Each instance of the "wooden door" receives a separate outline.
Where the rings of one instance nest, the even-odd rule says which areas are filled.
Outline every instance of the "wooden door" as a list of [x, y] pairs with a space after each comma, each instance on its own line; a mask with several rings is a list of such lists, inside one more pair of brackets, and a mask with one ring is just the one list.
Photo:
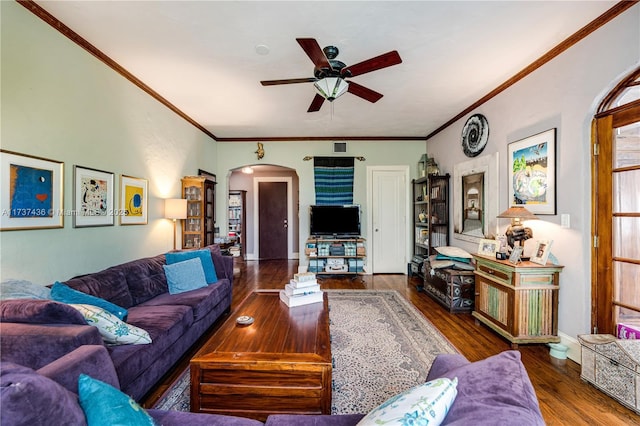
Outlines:
[[259, 228], [259, 259], [288, 259], [288, 246], [287, 242], [288, 236], [287, 197], [287, 182], [258, 182]]
[[616, 334], [616, 324], [629, 323], [640, 326], [640, 191], [639, 187], [640, 177], [640, 98], [636, 87], [640, 85], [640, 68], [625, 83], [618, 86], [601, 107], [601, 111], [594, 120], [594, 147], [592, 160], [593, 174], [593, 196], [592, 309], [592, 332], [597, 333], [607, 333]]

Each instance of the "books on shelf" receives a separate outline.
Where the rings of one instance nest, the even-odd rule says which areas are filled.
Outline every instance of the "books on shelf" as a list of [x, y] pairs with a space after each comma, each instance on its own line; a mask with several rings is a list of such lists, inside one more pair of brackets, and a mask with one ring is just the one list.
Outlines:
[[279, 291], [280, 299], [289, 307], [295, 307], [323, 301], [323, 293], [317, 281], [315, 274], [310, 272], [295, 274], [293, 279], [291, 279], [289, 283], [285, 285], [284, 289]]

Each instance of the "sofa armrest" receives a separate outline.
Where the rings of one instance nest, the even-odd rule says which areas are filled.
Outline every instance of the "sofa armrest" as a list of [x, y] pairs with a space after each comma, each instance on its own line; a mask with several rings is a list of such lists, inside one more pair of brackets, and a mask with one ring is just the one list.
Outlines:
[[515, 350], [508, 350], [479, 361], [464, 363], [458, 367], [453, 366], [447, 371], [442, 373], [441, 377], [458, 378], [457, 395], [442, 425], [464, 426], [468, 425], [481, 426], [496, 426], [496, 419], [508, 419], [507, 424], [512, 424], [532, 426], [545, 426], [534, 388], [521, 361], [521, 353]]
[[219, 279], [227, 278], [232, 286], [233, 284], [233, 265], [234, 261], [232, 256], [223, 256], [220, 247], [217, 243], [206, 247], [211, 253], [211, 255], [216, 271], [216, 273]]
[[78, 394], [78, 379], [81, 374], [85, 374], [109, 384], [118, 389], [120, 388], [118, 377], [111, 359], [106, 348], [101, 345], [84, 345], [57, 359], [37, 370], [38, 373], [55, 381], [74, 393]]
[[470, 363], [463, 355], [459, 354], [440, 354], [436, 356], [436, 357], [430, 368], [429, 372], [426, 379], [427, 382], [444, 376], [447, 372], [455, 368], [461, 367]]
[[69, 305], [51, 300], [31, 299], [12, 299], [0, 302], [0, 321], [5, 322], [39, 324], [67, 324], [88, 325], [82, 314]]
[[234, 258], [231, 256], [221, 256], [224, 267], [225, 274], [231, 285], [233, 285], [233, 272]]
[[85, 325], [38, 324], [10, 323], [2, 322], [0, 326], [0, 359], [18, 364], [34, 369], [38, 369], [83, 345], [103, 345], [102, 337], [96, 327]]

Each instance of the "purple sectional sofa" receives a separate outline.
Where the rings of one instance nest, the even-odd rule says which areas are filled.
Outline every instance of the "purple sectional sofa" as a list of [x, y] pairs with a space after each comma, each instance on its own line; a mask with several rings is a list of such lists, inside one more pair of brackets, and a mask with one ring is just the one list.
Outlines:
[[[202, 288], [177, 294], [170, 295], [163, 267], [166, 263], [164, 255], [140, 259], [112, 267], [102, 271], [73, 278], [64, 283], [71, 288], [106, 300], [128, 310], [127, 323], [146, 330], [152, 339], [152, 344], [105, 346], [116, 370], [120, 389], [136, 400], [142, 399], [219, 317], [230, 311], [233, 277], [233, 257], [222, 256], [218, 245], [208, 246], [218, 278], [217, 282]], [[0, 306], [0, 359], [35, 369], [39, 369], [82, 345], [104, 345], [102, 338], [95, 327], [88, 325], [83, 316], [75, 309], [65, 304], [48, 300], [16, 299], [1, 301]]]
[[[49, 300], [25, 299], [3, 300], [0, 304], [0, 425], [86, 424], [83, 410], [78, 401], [78, 377], [85, 374], [110, 385], [139, 401], [173, 367], [176, 362], [217, 319], [230, 310], [233, 274], [233, 258], [221, 255], [219, 246], [208, 246], [219, 279], [215, 284], [178, 294], [170, 295], [163, 268], [165, 255], [132, 261], [103, 271], [74, 278], [64, 283], [73, 289], [108, 300], [128, 310], [127, 322], [148, 331], [152, 339], [152, 344], [111, 346], [105, 345], [96, 327], [88, 325], [79, 311], [66, 304]], [[504, 425], [535, 426], [544, 425], [535, 392], [517, 351], [506, 351], [473, 364], [461, 355], [444, 354], [437, 356], [427, 377], [428, 381], [441, 377], [458, 378], [457, 394], [442, 425]], [[259, 426], [262, 422], [238, 417], [150, 409], [149, 413], [158, 425], [192, 425]], [[364, 413], [352, 415], [270, 415], [266, 421], [265, 426], [354, 426], [364, 417]]]
[[[0, 362], [0, 390], [1, 426], [71, 424], [81, 426], [85, 424], [83, 409], [78, 401], [78, 378], [83, 372], [118, 389], [118, 377], [104, 345], [84, 345], [36, 370], [8, 362]], [[457, 395], [442, 425], [469, 425], [540, 426], [544, 425], [534, 390], [522, 363], [519, 351], [507, 351], [472, 364], [461, 355], [443, 354], [436, 357], [426, 380], [442, 377], [458, 377]], [[158, 425], [195, 426], [259, 426], [264, 424], [255, 420], [232, 416], [149, 409], [148, 413]], [[267, 419], [264, 426], [355, 426], [363, 418], [364, 414], [344, 415], [271, 415]]]
[[[78, 426], [86, 425], [85, 411], [78, 400], [78, 379], [81, 374], [87, 374], [118, 389], [118, 377], [106, 348], [102, 345], [84, 345], [37, 370], [9, 362], [0, 362], [0, 406], [2, 410], [0, 425], [5, 426], [71, 425]], [[157, 425], [170, 426], [259, 426], [265, 424], [259, 421], [246, 418], [231, 416], [150, 409], [146, 411]], [[343, 415], [339, 416], [321, 415], [309, 416], [271, 416], [266, 423], [273, 426], [283, 425], [310, 426], [354, 426], [364, 415]]]

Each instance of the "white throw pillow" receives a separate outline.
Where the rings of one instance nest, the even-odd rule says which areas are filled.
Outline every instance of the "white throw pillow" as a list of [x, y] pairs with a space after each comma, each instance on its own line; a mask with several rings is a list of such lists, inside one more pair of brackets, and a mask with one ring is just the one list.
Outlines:
[[133, 326], [122, 321], [118, 317], [103, 309], [96, 306], [84, 304], [69, 304], [83, 315], [88, 324], [97, 327], [105, 343], [112, 345], [135, 344], [150, 344], [152, 341], [148, 332], [138, 327]]
[[450, 246], [444, 246], [440, 247], [435, 247], [435, 249], [439, 254], [450, 257], [471, 259], [472, 255], [465, 250], [458, 247]]
[[440, 425], [445, 418], [457, 394], [457, 379], [439, 378], [420, 385], [403, 392], [387, 400], [364, 417], [356, 426], [402, 425], [415, 424], [433, 426]]

